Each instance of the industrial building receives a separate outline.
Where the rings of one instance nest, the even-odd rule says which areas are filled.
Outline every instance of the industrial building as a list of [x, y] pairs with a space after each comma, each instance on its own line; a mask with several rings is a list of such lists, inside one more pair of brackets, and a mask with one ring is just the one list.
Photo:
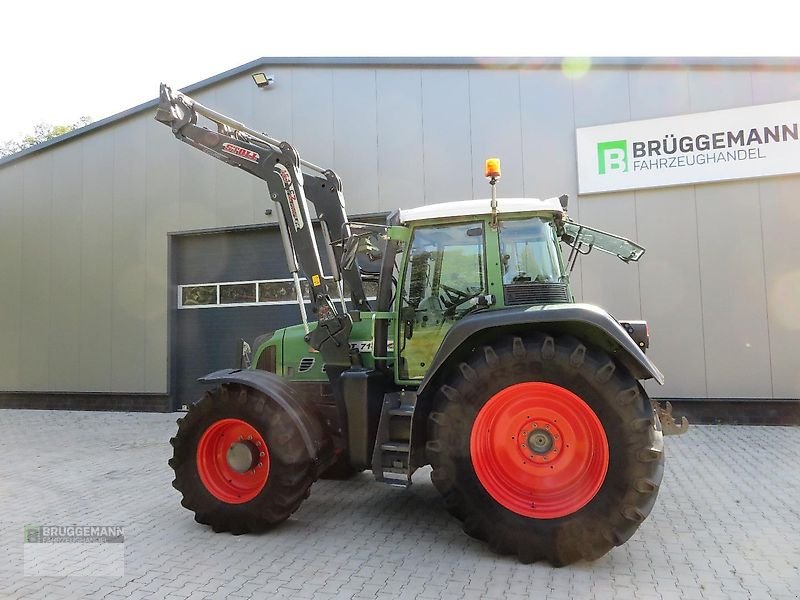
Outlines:
[[[342, 177], [349, 215], [375, 219], [393, 209], [489, 196], [482, 165], [490, 155], [502, 159], [501, 197], [547, 197], [569, 194], [569, 215], [578, 222], [631, 237], [648, 249], [641, 262], [630, 265], [598, 252], [580, 258], [571, 278], [576, 298], [603, 306], [617, 318], [646, 319], [650, 324], [651, 357], [666, 376], [666, 385], [646, 384], [654, 398], [774, 403], [800, 400], [800, 177], [800, 59], [596, 59], [578, 68], [559, 59], [423, 59], [263, 58], [184, 88], [202, 103], [295, 146], [303, 158], [333, 169]], [[299, 320], [286, 283], [288, 272], [264, 183], [176, 141], [168, 129], [154, 120], [155, 100], [0, 160], [0, 406], [174, 410], [196, 398], [199, 375], [234, 364], [237, 341]], [[254, 85], [253, 73], [266, 73], [273, 81], [263, 88]]]

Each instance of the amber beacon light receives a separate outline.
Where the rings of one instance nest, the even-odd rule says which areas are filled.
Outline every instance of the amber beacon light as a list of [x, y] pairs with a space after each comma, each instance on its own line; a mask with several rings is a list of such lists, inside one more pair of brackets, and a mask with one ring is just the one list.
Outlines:
[[498, 179], [501, 177], [500, 162], [499, 158], [488, 158], [485, 162], [485, 178]]
[[485, 162], [485, 177], [489, 179], [492, 194], [491, 199], [491, 215], [492, 213], [491, 224], [492, 228], [497, 228], [497, 209], [496, 184], [501, 175], [500, 164], [500, 160], [497, 158], [488, 158]]

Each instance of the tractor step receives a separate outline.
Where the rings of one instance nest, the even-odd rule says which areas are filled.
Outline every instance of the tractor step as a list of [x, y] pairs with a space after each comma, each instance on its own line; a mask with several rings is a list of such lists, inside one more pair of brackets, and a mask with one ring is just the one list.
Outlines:
[[408, 453], [410, 450], [410, 444], [405, 442], [393, 442], [392, 441], [381, 444], [381, 449], [386, 451], [399, 452], [403, 452]]
[[406, 488], [411, 485], [411, 477], [413, 473], [411, 457], [411, 439], [413, 417], [416, 403], [416, 394], [408, 391], [385, 393], [379, 421], [372, 463], [372, 469], [376, 480], [393, 486]]

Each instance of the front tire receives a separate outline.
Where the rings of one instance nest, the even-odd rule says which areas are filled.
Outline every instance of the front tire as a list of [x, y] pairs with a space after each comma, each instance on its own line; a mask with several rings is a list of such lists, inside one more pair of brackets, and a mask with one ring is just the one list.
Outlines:
[[[183, 494], [182, 505], [195, 513], [195, 521], [209, 525], [217, 532], [229, 531], [236, 534], [262, 531], [287, 519], [309, 495], [310, 488], [316, 477], [316, 457], [310, 456], [297, 425], [277, 404], [259, 392], [243, 386], [227, 384], [208, 392], [201, 400], [190, 408], [186, 416], [178, 421], [178, 432], [170, 441], [174, 449], [169, 465], [175, 472], [174, 487]], [[307, 428], [313, 431], [313, 423]]]
[[663, 472], [663, 440], [658, 420], [643, 389], [634, 378], [604, 352], [588, 347], [574, 338], [534, 334], [524, 338], [516, 337], [477, 349], [469, 359], [461, 363], [438, 393], [429, 420], [428, 456], [434, 469], [431, 476], [449, 511], [463, 522], [465, 532], [488, 543], [499, 554], [516, 554], [523, 563], [546, 560], [559, 567], [582, 559], [593, 560], [628, 540], [653, 508]]

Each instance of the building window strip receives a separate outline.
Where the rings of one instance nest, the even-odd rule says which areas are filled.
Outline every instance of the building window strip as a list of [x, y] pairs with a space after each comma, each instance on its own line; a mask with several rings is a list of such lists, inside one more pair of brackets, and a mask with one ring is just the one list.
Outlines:
[[[296, 304], [296, 296], [292, 279], [269, 279], [263, 280], [183, 284], [178, 286], [177, 309], [227, 308], [270, 305], [283, 305]], [[375, 300], [378, 286], [372, 282], [364, 282], [368, 300]], [[305, 304], [310, 303], [306, 278], [300, 278]], [[333, 279], [326, 276], [332, 296], [338, 298]], [[254, 288], [251, 293], [246, 290], [250, 287]], [[349, 295], [344, 300], [349, 301]]]

